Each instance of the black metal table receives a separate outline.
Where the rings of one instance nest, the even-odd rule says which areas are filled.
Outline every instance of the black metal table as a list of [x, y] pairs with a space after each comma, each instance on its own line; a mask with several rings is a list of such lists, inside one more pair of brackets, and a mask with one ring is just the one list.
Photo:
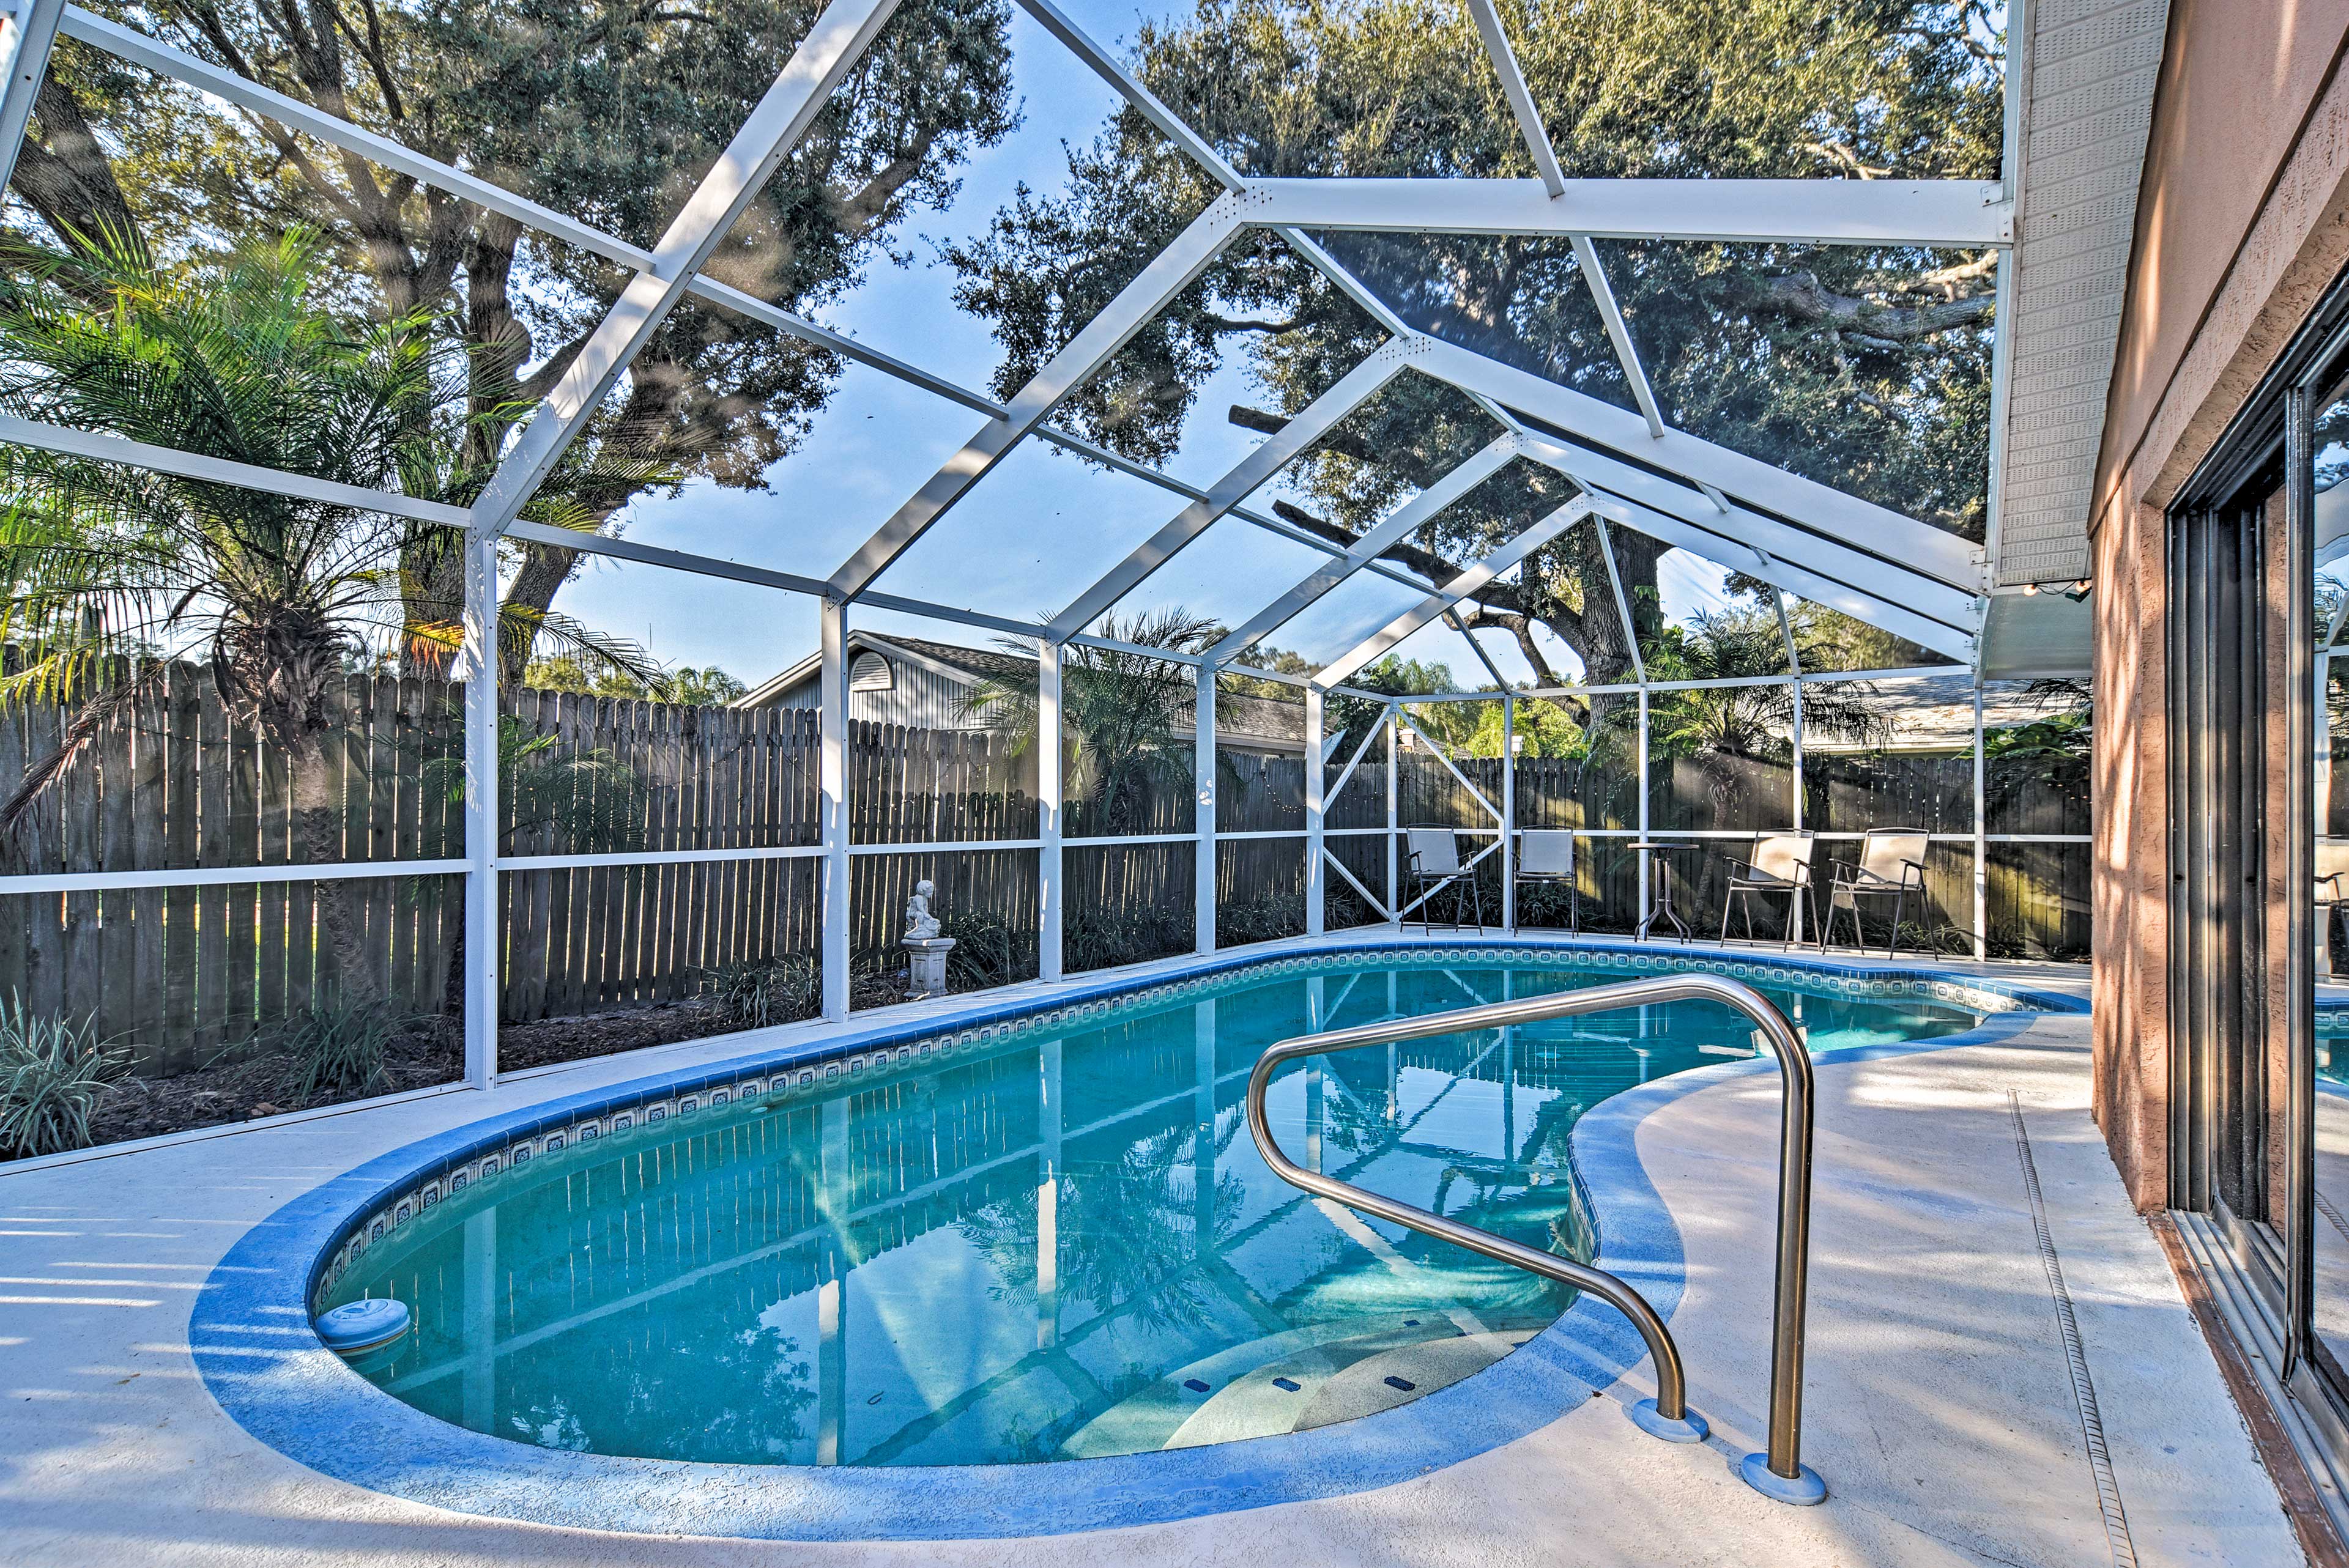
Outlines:
[[1670, 923], [1683, 943], [1691, 941], [1692, 933], [1677, 913], [1672, 894], [1672, 877], [1668, 861], [1655, 857], [1653, 851], [1690, 851], [1704, 848], [1696, 842], [1640, 840], [1629, 846], [1636, 851], [1651, 853], [1650, 903], [1636, 929], [1635, 940], [1646, 941], [1651, 929], [1660, 918]]

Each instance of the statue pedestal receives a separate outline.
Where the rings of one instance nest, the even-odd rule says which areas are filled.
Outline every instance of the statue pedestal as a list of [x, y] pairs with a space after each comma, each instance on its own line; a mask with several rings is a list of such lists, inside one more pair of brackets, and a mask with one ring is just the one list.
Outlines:
[[947, 955], [956, 944], [956, 939], [944, 937], [908, 938], [903, 943], [909, 954], [909, 1000], [944, 994], [947, 989], [946, 972]]

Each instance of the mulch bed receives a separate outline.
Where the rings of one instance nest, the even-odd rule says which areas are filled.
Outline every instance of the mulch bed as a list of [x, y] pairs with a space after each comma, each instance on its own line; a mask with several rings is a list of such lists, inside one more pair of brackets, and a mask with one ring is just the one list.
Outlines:
[[[91, 1118], [92, 1142], [106, 1144], [242, 1121], [338, 1102], [331, 1096], [299, 1103], [288, 1089], [292, 1062], [282, 1054], [264, 1054], [163, 1078], [126, 1078], [108, 1091]], [[707, 1002], [688, 1000], [500, 1026], [498, 1053], [501, 1070], [510, 1072], [708, 1037], [734, 1028]], [[442, 1022], [393, 1044], [387, 1055], [388, 1081], [371, 1092], [384, 1095], [452, 1082], [463, 1074], [461, 1030]], [[855, 975], [853, 1002], [860, 1009], [904, 1000], [897, 977], [866, 972]]]
[[[251, 1119], [307, 1107], [290, 1093], [293, 1061], [283, 1054], [264, 1053], [164, 1078], [127, 1077], [105, 1093], [91, 1119], [92, 1143], [104, 1144]], [[452, 1039], [453, 1030], [401, 1038], [387, 1049], [387, 1081], [370, 1092], [392, 1093], [450, 1081], [461, 1074], [461, 1044]], [[336, 1097], [322, 1096], [307, 1103], [314, 1105], [334, 1104]]]

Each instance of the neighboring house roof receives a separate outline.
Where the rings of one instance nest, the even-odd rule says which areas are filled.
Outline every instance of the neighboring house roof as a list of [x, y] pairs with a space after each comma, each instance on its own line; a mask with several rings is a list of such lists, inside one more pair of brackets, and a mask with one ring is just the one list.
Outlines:
[[[987, 678], [1032, 678], [1037, 660], [1005, 650], [978, 648], [924, 639], [851, 632], [844, 650], [852, 666], [858, 655], [870, 652], [911, 661], [940, 674], [974, 684]], [[1305, 739], [1304, 705], [1226, 693], [1218, 695], [1216, 702], [1217, 734], [1235, 742], [1300, 749]], [[732, 707], [748, 708], [769, 706], [819, 675], [821, 652], [807, 655], [735, 700]]]
[[[1972, 746], [1973, 708], [1971, 675], [1959, 674], [1945, 677], [1925, 677], [1875, 683], [1875, 706], [1893, 718], [1894, 732], [1886, 750], [1909, 752], [1969, 752]], [[2024, 682], [1994, 682], [1984, 685], [1983, 725], [1986, 730], [2010, 727], [2055, 717], [2058, 711], [2028, 696]], [[1806, 735], [1805, 750], [1815, 753], [1856, 752], [1878, 748], [1819, 736]]]

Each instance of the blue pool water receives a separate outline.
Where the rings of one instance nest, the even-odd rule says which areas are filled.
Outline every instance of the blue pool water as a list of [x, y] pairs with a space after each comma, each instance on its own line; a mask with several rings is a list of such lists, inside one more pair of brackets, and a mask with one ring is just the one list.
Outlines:
[[[1489, 1365], [1566, 1310], [1573, 1293], [1299, 1193], [1266, 1171], [1242, 1124], [1245, 1078], [1264, 1047], [1292, 1035], [1621, 979], [1564, 965], [1365, 965], [1309, 975], [1241, 972], [1175, 999], [1140, 1000], [1080, 1029], [1030, 1031], [938, 1066], [578, 1146], [438, 1204], [366, 1253], [317, 1305], [392, 1295], [413, 1309], [416, 1332], [359, 1367], [372, 1381], [429, 1415], [518, 1442], [603, 1454], [768, 1464], [919, 1465], [1019, 1462], [1124, 1453], [1306, 1429], [1414, 1398]], [[1577, 1118], [1606, 1097], [1671, 1072], [1753, 1055], [1747, 1021], [1713, 1003], [1688, 1003], [1357, 1051], [1301, 1064], [1274, 1082], [1268, 1107], [1284, 1145], [1304, 1163], [1538, 1246], [1588, 1259], [1604, 1217], [1588, 1213], [1572, 1177], [1568, 1134]], [[1766, 990], [1820, 1051], [1950, 1035], [1976, 1026], [1979, 1014], [1924, 1000], [1861, 1000], [1821, 991]]]

